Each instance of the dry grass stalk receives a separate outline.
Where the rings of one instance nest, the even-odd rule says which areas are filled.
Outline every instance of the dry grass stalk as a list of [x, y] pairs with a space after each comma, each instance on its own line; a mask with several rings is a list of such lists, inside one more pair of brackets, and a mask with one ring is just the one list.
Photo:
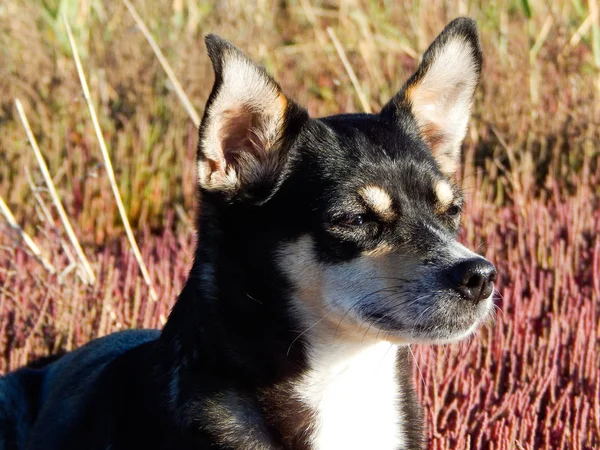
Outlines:
[[572, 37], [569, 42], [569, 47], [573, 47], [577, 46], [580, 42], [583, 36], [587, 34], [590, 29], [597, 19], [595, 16], [594, 12], [591, 12], [581, 24]]
[[35, 184], [28, 167], [25, 167], [25, 172], [28, 183], [39, 208], [38, 215], [51, 229], [55, 236], [61, 248], [69, 262], [68, 266], [62, 270], [58, 275], [59, 284], [63, 283], [67, 275], [75, 269], [81, 280], [85, 283], [87, 282], [87, 274], [80, 264], [77, 264], [77, 259], [72, 253], [66, 241], [63, 240], [58, 229], [55, 227], [53, 218], [43, 198], [38, 191], [39, 189]]
[[95, 282], [95, 276], [92, 267], [87, 259], [71, 225], [54, 185], [53, 181], [30, 126], [22, 105], [19, 99], [15, 99], [16, 107], [21, 121], [25, 130], [46, 185], [64, 228], [69, 239], [86, 274], [87, 282], [92, 286]]
[[539, 52], [547, 38], [550, 31], [554, 23], [554, 19], [550, 14], [546, 19], [538, 36], [535, 42], [530, 51], [530, 60], [534, 62], [537, 57]]
[[118, 188], [112, 164], [97, 117], [91, 98], [89, 89], [82, 66], [81, 62], [70, 26], [64, 14], [63, 19], [72, 51], [85, 100], [87, 104], [102, 154], [103, 159], [111, 188], [116, 201], [119, 212], [121, 218], [130, 244], [135, 257], [137, 261], [144, 279], [149, 288], [151, 298], [156, 301], [158, 297], [154, 288], [147, 269], [143, 260], [128, 219]]
[[[300, 3], [306, 17], [313, 29], [316, 37], [320, 46], [324, 48], [327, 43], [327, 39], [320, 26], [319, 26], [317, 18], [315, 14], [312, 6], [308, 0], [300, 0]], [[328, 58], [329, 60], [329, 55], [326, 55]], [[332, 62], [332, 60], [329, 61]]]
[[132, 4], [127, 0], [122, 0], [131, 14], [134, 20], [148, 42], [172, 84], [179, 98], [191, 119], [196, 127], [199, 127], [200, 123], [200, 118], [198, 113], [185, 93], [172, 68], [141, 18]]
[[343, 48], [336, 35], [334, 31], [331, 27], [327, 27], [327, 31], [331, 39], [351, 81], [360, 101], [364, 111], [368, 113], [372, 113], [372, 110], [367, 99], [365, 94], [360, 85], [357, 77], [348, 59]]
[[4, 216], [10, 227], [18, 233], [25, 244], [34, 255], [38, 259], [45, 269], [49, 271], [52, 274], [56, 273], [56, 269], [48, 260], [44, 258], [40, 249], [30, 236], [20, 227], [11, 211], [0, 195], [0, 213]]

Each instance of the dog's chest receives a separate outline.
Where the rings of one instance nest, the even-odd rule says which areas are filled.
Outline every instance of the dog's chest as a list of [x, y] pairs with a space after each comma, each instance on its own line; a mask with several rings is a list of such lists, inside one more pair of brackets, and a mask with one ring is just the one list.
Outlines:
[[312, 450], [329, 450], [334, 449], [357, 450], [397, 450], [403, 447], [400, 407], [401, 400], [396, 368], [397, 347], [388, 343], [382, 342], [369, 346], [340, 347], [315, 349], [311, 355], [311, 370], [297, 387], [296, 391], [300, 398], [314, 413], [315, 420], [310, 429]]

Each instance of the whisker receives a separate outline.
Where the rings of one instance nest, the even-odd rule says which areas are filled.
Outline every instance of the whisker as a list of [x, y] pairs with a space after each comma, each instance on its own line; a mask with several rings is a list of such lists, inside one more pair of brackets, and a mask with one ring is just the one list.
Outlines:
[[297, 340], [321, 322], [329, 315], [327, 314], [326, 313], [323, 317], [300, 333], [291, 343], [286, 353], [286, 356], [289, 356], [292, 347]]
[[389, 345], [388, 349], [386, 351], [382, 356], [380, 361], [380, 365], [382, 361], [385, 360], [386, 356], [387, 356], [389, 351], [394, 347], [394, 344], [390, 342]]
[[496, 311], [501, 313], [503, 318], [505, 318], [506, 317], [504, 311], [500, 307], [495, 304], [493, 304], [494, 312], [496, 312]]
[[394, 280], [404, 282], [406, 283], [411, 281], [412, 280], [402, 278], [394, 277], [367, 277], [366, 280], [376, 280], [380, 279], [387, 280]]
[[425, 382], [423, 374], [418, 362], [414, 354], [410, 345], [408, 347], [410, 354], [411, 354], [416, 366], [418, 372], [420, 376], [423, 386], [425, 386]]

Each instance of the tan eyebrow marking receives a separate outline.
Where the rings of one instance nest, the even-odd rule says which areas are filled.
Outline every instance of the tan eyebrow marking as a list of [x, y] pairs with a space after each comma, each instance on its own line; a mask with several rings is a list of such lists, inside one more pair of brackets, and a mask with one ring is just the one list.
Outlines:
[[435, 192], [439, 205], [439, 210], [444, 210], [449, 207], [454, 199], [454, 193], [450, 184], [446, 180], [441, 180], [436, 183], [435, 188]]
[[394, 212], [392, 208], [392, 200], [389, 194], [384, 190], [377, 186], [370, 185], [362, 187], [359, 191], [359, 193], [364, 200], [374, 211], [384, 219], [388, 219], [394, 216]]

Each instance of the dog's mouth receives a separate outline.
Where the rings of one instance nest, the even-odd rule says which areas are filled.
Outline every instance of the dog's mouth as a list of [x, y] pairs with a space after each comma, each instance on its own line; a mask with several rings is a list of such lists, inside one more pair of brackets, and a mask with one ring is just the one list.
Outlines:
[[423, 299], [418, 308], [413, 309], [393, 308], [382, 310], [369, 311], [365, 308], [360, 315], [364, 317], [360, 328], [367, 329], [370, 334], [375, 333], [382, 338], [405, 343], [412, 343], [435, 344], [456, 342], [473, 334], [490, 316], [493, 306], [493, 292], [487, 297], [476, 304], [465, 303], [464, 299], [451, 294], [444, 296], [437, 295], [427, 299]]

